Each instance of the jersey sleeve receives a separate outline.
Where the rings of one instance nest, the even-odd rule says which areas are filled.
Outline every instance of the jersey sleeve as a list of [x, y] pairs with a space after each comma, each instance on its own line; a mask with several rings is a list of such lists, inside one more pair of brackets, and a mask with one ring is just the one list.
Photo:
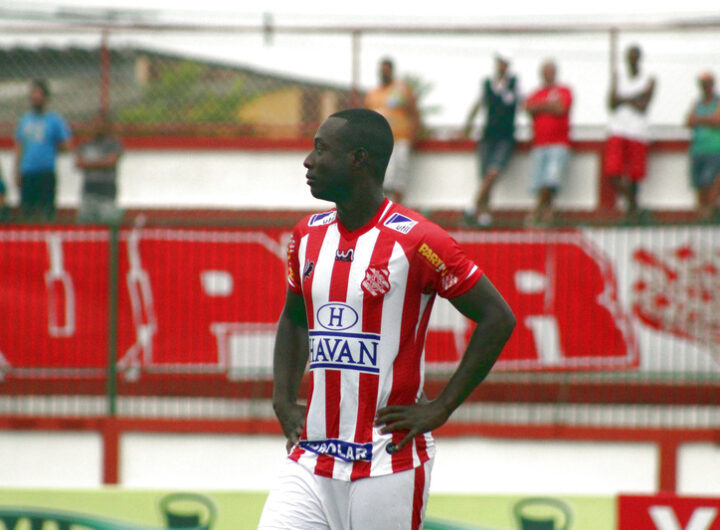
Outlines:
[[287, 248], [287, 278], [288, 288], [297, 294], [302, 296], [302, 291], [300, 279], [298, 249], [300, 241], [300, 234], [299, 225], [296, 225], [291, 235]]
[[466, 293], [482, 277], [483, 272], [466, 254], [457, 242], [446, 232], [436, 226], [427, 232], [417, 249], [418, 258], [423, 265], [424, 273], [424, 286], [426, 291], [435, 292], [445, 298], [451, 299]]

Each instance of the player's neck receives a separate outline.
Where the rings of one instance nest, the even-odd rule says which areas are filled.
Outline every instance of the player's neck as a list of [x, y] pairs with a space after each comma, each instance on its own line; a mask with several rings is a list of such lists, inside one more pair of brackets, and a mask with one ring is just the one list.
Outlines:
[[347, 230], [351, 232], [366, 225], [374, 217], [385, 200], [385, 196], [380, 189], [374, 189], [370, 190], [364, 190], [345, 201], [336, 203], [338, 219]]

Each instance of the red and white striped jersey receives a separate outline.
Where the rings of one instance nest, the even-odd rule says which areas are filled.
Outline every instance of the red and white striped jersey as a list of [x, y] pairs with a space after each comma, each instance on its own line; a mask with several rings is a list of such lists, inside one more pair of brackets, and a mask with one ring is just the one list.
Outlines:
[[337, 219], [335, 210], [309, 216], [296, 225], [288, 249], [288, 281], [290, 289], [304, 298], [308, 324], [310, 381], [306, 421], [300, 440], [288, 457], [308, 467], [318, 475], [344, 480], [352, 480], [413, 469], [426, 461], [434, 454], [434, 443], [430, 432], [419, 436], [393, 455], [386, 450], [390, 442], [398, 444], [404, 433], [382, 434], [373, 424], [376, 410], [387, 405], [407, 405], [415, 403], [422, 394], [424, 375], [424, 341], [435, 294], [451, 299], [469, 290], [483, 274], [445, 231], [419, 214], [386, 199], [374, 218], [364, 226], [350, 233]]

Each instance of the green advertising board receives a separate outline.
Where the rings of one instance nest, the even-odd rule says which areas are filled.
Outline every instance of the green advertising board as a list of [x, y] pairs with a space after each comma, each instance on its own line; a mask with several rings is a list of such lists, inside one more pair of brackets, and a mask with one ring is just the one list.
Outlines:
[[[211, 530], [243, 530], [256, 528], [267, 493], [215, 491], [187, 492], [151, 490], [133, 490], [118, 488], [104, 488], [89, 490], [43, 489], [0, 489], [0, 520], [8, 530], [24, 530], [50, 528], [64, 530], [156, 530], [178, 529]], [[615, 526], [615, 501], [613, 497], [580, 497], [564, 496], [556, 498], [522, 496], [444, 495], [436, 494], [429, 498], [425, 530], [613, 530]]]

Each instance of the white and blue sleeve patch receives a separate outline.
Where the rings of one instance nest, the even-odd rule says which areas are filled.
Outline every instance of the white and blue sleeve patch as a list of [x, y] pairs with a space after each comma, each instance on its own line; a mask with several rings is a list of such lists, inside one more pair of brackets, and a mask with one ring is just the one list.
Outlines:
[[335, 221], [337, 212], [334, 210], [332, 211], [324, 212], [312, 215], [308, 222], [308, 226], [321, 226], [330, 224]]
[[418, 222], [406, 216], [399, 213], [393, 213], [383, 224], [385, 226], [401, 233], [406, 234], [410, 232], [414, 226], [418, 224]]

